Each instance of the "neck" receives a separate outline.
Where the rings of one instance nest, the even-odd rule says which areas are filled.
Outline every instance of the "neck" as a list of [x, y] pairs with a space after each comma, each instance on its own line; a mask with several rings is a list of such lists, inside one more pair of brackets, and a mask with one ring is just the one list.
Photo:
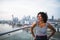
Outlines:
[[45, 23], [42, 21], [37, 21], [40, 23]]
[[40, 23], [45, 23], [42, 21], [40, 21]]

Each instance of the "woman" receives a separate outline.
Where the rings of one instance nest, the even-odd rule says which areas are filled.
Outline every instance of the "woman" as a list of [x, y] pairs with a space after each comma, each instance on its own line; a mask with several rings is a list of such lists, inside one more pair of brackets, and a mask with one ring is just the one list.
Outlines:
[[[32, 37], [33, 35], [34, 40], [48, 40], [54, 35], [56, 31], [50, 23], [47, 23], [48, 18], [47, 13], [41, 12], [39, 12], [37, 16], [37, 21], [35, 22], [33, 22], [31, 29]], [[47, 38], [47, 29], [48, 27], [51, 31], [52, 32], [51, 35], [50, 34]], [[33, 29], [35, 28], [36, 29], [36, 33], [34, 35]]]

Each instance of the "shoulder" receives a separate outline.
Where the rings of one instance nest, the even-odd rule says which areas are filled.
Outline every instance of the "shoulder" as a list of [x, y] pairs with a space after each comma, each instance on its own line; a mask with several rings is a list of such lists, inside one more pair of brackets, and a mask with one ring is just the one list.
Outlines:
[[54, 26], [50, 24], [52, 23], [48, 23], [48, 28], [54, 31], [56, 31], [54, 27], [52, 27]]
[[31, 24], [36, 24], [38, 22], [35, 21]]
[[47, 22], [48, 27], [49, 26], [52, 26], [51, 23]]
[[35, 20], [32, 24], [32, 27], [35, 27], [36, 26], [36, 22]]
[[46, 23], [48, 24], [48, 28], [51, 28], [49, 29], [53, 28], [53, 24], [52, 26], [51, 23]]

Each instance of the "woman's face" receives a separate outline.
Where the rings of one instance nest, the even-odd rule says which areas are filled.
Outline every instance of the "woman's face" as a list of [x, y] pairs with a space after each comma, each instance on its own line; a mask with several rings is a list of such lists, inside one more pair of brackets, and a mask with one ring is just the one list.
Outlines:
[[37, 14], [37, 18], [39, 21], [43, 21], [43, 19], [40, 13], [38, 16]]

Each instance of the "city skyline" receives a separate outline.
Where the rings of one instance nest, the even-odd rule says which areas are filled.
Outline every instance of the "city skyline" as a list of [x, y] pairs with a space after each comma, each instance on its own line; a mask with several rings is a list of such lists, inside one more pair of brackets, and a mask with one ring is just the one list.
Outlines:
[[60, 18], [59, 14], [60, 16], [60, 4], [59, 6], [60, 2], [59, 0], [0, 0], [0, 19], [11, 19], [13, 14], [14, 16], [19, 18], [20, 19], [24, 17], [25, 16], [29, 16], [30, 14], [31, 17], [35, 16], [36, 17], [38, 12], [43, 11], [43, 12], [47, 12], [48, 17], [51, 18], [53, 15], [55, 19], [56, 19]]

